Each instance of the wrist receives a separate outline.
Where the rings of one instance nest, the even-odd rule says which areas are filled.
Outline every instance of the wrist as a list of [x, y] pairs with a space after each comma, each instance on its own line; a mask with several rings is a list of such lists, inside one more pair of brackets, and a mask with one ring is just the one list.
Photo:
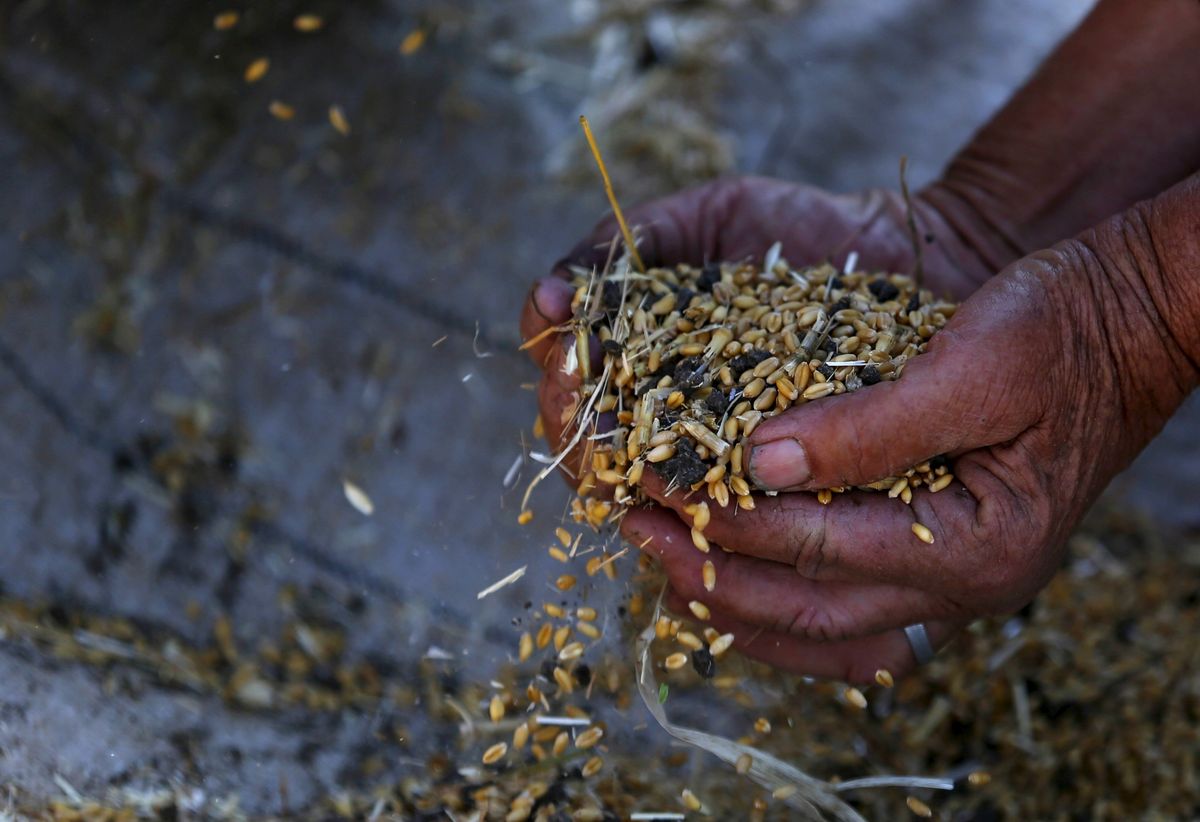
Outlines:
[[1014, 254], [1016, 258], [1075, 234], [1172, 185], [1200, 167], [1200, 52], [1200, 4], [1192, 0], [1101, 0], [1081, 26], [1057, 48], [1036, 73], [950, 163], [930, 194], [944, 211], [962, 207], [979, 218], [962, 229], [977, 236], [976, 244], [994, 255]]

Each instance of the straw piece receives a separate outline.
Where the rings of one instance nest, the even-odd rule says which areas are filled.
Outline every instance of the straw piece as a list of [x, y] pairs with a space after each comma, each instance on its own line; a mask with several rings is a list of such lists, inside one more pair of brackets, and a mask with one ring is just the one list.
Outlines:
[[580, 122], [590, 149], [594, 157], [602, 177], [606, 194], [619, 226], [630, 256], [633, 260], [639, 272], [645, 272], [645, 266], [637, 250], [632, 233], [626, 222], [615, 195], [611, 180], [586, 116], [580, 115]]

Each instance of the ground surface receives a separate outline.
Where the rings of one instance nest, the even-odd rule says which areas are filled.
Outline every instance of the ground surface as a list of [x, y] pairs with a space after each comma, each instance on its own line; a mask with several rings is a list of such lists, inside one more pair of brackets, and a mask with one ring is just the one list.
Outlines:
[[[516, 526], [518, 498], [500, 486], [533, 421], [532, 369], [517, 353], [516, 314], [528, 284], [604, 211], [591, 175], [572, 175], [577, 115], [585, 101], [601, 106], [608, 77], [626, 71], [609, 36], [580, 36], [590, 3], [395, 3], [253, 4], [232, 31], [213, 31], [214, 4], [13, 2], [0, 12], [0, 348], [0, 581], [5, 595], [119, 616], [202, 644], [218, 611], [232, 614], [235, 635], [248, 642], [280, 632], [279, 590], [294, 585], [317, 618], [349, 626], [351, 648], [405, 671], [433, 645], [451, 650], [463, 675], [484, 679], [513, 645], [507, 619], [548, 574], [539, 562], [565, 495], [555, 487], [540, 492], [534, 524]], [[729, 16], [699, 93], [730, 154], [681, 168], [612, 156], [617, 183], [645, 195], [718, 168], [787, 176], [838, 189], [893, 183], [898, 155], [910, 155], [913, 183], [925, 181], [1080, 16], [1086, 2], [840, 2]], [[204, 788], [196, 803], [234, 794], [248, 811], [274, 813], [336, 791], [360, 758], [359, 743], [380, 727], [380, 712], [233, 709], [214, 692], [163, 689], [136, 670], [103, 674], [16, 640], [0, 643], [0, 780], [32, 798], [62, 795], [64, 781], [85, 795], [102, 796], [109, 787], [180, 780]], [[1194, 404], [1122, 483], [1130, 500], [1195, 527], [1200, 464]], [[533, 557], [530, 582], [477, 604], [473, 593]], [[368, 491], [377, 509], [369, 519], [352, 509], [341, 491], [347, 477]], [[324, 13], [325, 29], [303, 36], [289, 25], [300, 10]], [[261, 54], [272, 59], [266, 78], [247, 86], [241, 70]], [[428, 28], [428, 41], [407, 56], [397, 49], [408, 32]], [[338, 104], [353, 129], [344, 137], [328, 125], [326, 110]], [[266, 110], [273, 99], [295, 106], [294, 120], [276, 121]], [[402, 773], [405, 753], [386, 766]], [[618, 38], [643, 26], [614, 27]]]

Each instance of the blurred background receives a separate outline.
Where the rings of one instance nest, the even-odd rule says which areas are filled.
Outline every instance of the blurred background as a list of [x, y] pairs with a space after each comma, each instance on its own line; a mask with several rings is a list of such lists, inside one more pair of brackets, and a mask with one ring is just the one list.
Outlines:
[[[1088, 0], [901, 0], [479, 0], [241, 3], [14, 1], [0, 5], [0, 768], [13, 804], [171, 791], [197, 813], [287, 814], [373, 780], [394, 779], [454, 738], [456, 729], [421, 728], [422, 679], [487, 681], [514, 652], [514, 614], [545, 595], [553, 564], [545, 555], [567, 492], [549, 482], [534, 496], [535, 521], [517, 526], [520, 493], [537, 466], [522, 459], [532, 443], [535, 371], [519, 352], [516, 318], [527, 289], [607, 208], [576, 119], [588, 113], [625, 204], [727, 173], [772, 174], [838, 190], [896, 185], [898, 157], [908, 155], [912, 185], [925, 183], [1087, 11]], [[1195, 403], [1115, 489], [1121, 503], [1175, 526], [1200, 527]], [[475, 592], [527, 562], [526, 579], [480, 601]], [[350, 504], [347, 481], [370, 500]]]

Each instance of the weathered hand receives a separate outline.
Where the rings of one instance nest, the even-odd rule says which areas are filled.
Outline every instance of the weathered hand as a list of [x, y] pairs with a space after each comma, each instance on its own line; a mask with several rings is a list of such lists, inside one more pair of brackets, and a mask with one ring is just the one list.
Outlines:
[[[666, 508], [628, 512], [621, 530], [630, 539], [660, 557], [669, 579], [674, 609], [695, 598], [709, 605], [717, 628], [736, 633], [735, 645], [751, 656], [804, 673], [856, 681], [869, 681], [878, 667], [902, 674], [914, 662], [900, 627], [925, 621], [936, 644], [975, 616], [1012, 612], [1030, 600], [1060, 566], [1067, 534], [1105, 485], [1149, 441], [1200, 378], [1199, 278], [1200, 180], [1194, 179], [1072, 241], [1014, 263], [967, 300], [923, 355], [909, 362], [901, 379], [796, 408], [763, 423], [751, 437], [747, 470], [761, 488], [784, 491], [775, 497], [759, 496], [753, 511], [713, 506], [705, 535], [731, 552], [698, 553], [688, 536], [685, 493], [664, 494], [648, 473], [644, 487]], [[787, 492], [871, 482], [942, 454], [951, 456], [956, 481], [940, 493], [917, 491], [910, 507], [881, 493], [850, 492], [822, 506], [812, 494]], [[706, 593], [700, 580], [703, 560], [716, 563], [717, 587]], [[935, 542], [926, 545], [910, 530], [915, 521], [929, 527]]]
[[[763, 178], [719, 180], [633, 209], [626, 217], [638, 230], [640, 252], [647, 265], [723, 261], [762, 256], [775, 241], [782, 242], [784, 256], [797, 265], [829, 260], [839, 266], [851, 250], [858, 253], [863, 265], [890, 271], [912, 271], [914, 254], [903, 199], [897, 191], [874, 190], [852, 195], [834, 195], [812, 187]], [[939, 191], [937, 185], [913, 197], [914, 216], [923, 251], [926, 288], [960, 298], [976, 290], [1006, 259], [997, 260], [997, 253], [966, 246], [960, 238], [964, 224], [974, 227], [965, 234], [979, 236], [987, 231], [979, 217], [954, 198], [940, 197], [941, 207], [932, 206], [930, 194]], [[553, 274], [537, 282], [521, 315], [522, 336], [528, 340], [569, 319], [572, 289], [565, 283], [566, 265], [603, 266], [617, 228], [612, 218], [604, 221], [556, 266]], [[578, 386], [577, 376], [563, 373], [564, 340], [551, 334], [529, 349], [535, 363], [545, 371], [539, 387], [540, 408], [549, 443], [556, 448], [563, 434], [562, 410], [573, 402]]]

